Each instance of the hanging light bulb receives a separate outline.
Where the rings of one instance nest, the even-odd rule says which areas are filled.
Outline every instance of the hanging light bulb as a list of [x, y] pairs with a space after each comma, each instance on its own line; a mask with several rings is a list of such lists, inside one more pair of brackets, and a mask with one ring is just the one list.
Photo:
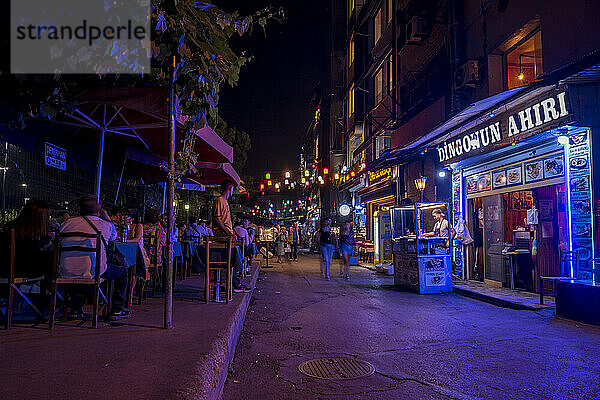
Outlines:
[[285, 178], [290, 178], [290, 173], [291, 172], [287, 171], [285, 173]]

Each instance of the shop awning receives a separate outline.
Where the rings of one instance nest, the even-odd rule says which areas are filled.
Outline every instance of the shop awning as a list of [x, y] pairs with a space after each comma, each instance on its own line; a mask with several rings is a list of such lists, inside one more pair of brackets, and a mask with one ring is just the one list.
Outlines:
[[401, 149], [395, 149], [387, 151], [384, 153], [376, 160], [367, 165], [365, 171], [368, 172], [403, 164], [409, 161], [418, 151], [417, 149], [407, 149], [403, 148]]
[[[147, 153], [137, 150], [129, 148], [126, 153], [125, 166], [130, 173], [143, 179], [152, 180], [159, 183], [167, 181], [167, 174], [165, 169], [163, 168], [166, 164], [166, 159]], [[175, 188], [193, 191], [205, 191], [204, 185], [195, 178], [189, 176], [185, 176], [175, 183]]]
[[467, 107], [451, 118], [447, 120], [434, 129], [410, 144], [404, 147], [406, 149], [412, 149], [424, 147], [429, 147], [437, 144], [453, 136], [453, 132], [458, 128], [462, 129], [466, 129], [469, 122], [475, 122], [474, 125], [481, 123], [484, 119], [478, 118], [484, 113], [492, 113], [494, 109], [506, 101], [519, 96], [528, 87], [519, 87], [494, 95], [476, 102]]
[[225, 180], [231, 180], [236, 186], [240, 185], [241, 181], [240, 177], [231, 164], [227, 163], [199, 162], [195, 165], [197, 172], [194, 176], [197, 180], [204, 184], [210, 184], [219, 185]]
[[[132, 145], [142, 145], [148, 152], [166, 157], [168, 151], [167, 144], [168, 115], [167, 110], [167, 92], [165, 88], [119, 88], [117, 89], [103, 89], [83, 94], [77, 98], [79, 102], [71, 113], [66, 113], [67, 119], [56, 119], [57, 122], [88, 129], [99, 130], [104, 128], [106, 132], [120, 135], [123, 140]], [[207, 125], [196, 131], [196, 138], [194, 150], [202, 161], [229, 163], [233, 161], [233, 148], [224, 141]], [[184, 135], [183, 125], [186, 120], [176, 103], [176, 151], [182, 150]]]

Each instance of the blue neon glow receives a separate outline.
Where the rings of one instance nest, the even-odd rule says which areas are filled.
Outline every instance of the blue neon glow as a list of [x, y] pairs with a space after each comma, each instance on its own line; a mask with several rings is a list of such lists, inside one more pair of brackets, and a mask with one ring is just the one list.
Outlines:
[[[565, 157], [566, 175], [567, 210], [568, 224], [569, 246], [569, 251], [573, 251], [572, 219], [571, 198], [571, 191], [570, 168], [570, 163], [569, 156], [570, 144], [568, 140], [567, 143], [563, 144]], [[573, 268], [573, 262], [571, 259], [570, 264], [570, 277], [573, 278], [574, 269]]]

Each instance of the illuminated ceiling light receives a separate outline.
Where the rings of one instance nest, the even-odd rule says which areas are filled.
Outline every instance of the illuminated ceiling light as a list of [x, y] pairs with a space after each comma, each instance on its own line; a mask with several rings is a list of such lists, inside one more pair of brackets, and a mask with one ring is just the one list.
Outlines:
[[446, 176], [446, 172], [442, 170], [443, 171], [440, 171], [438, 175], [440, 176], [438, 177], [444, 178]]
[[278, 183], [275, 184], [275, 189], [279, 189], [280, 188], [280, 184]]
[[301, 180], [302, 183], [304, 184], [306, 182], [306, 178], [303, 177]]
[[290, 178], [290, 173], [291, 172], [287, 171], [285, 173], [285, 178]]
[[285, 185], [289, 185], [289, 179], [285, 179]]
[[271, 174], [270, 173], [266, 173], [266, 177], [267, 181], [269, 179], [271, 179]]
[[264, 184], [260, 184], [260, 190], [264, 190], [265, 189], [265, 185]]
[[355, 171], [351, 171], [350, 173], [351, 177], [354, 177], [355, 175]]
[[269, 179], [267, 182], [268, 187], [269, 186], [272, 186], [272, 180]]
[[560, 135], [558, 138], [558, 143], [564, 146], [565, 145], [569, 144], [569, 137], [564, 135]]
[[307, 177], [311, 174], [310, 173], [309, 170], [305, 170], [304, 172], [304, 176]]
[[323, 170], [323, 174], [326, 175], [329, 173], [329, 169], [328, 168], [324, 168]]
[[345, 173], [347, 172], [347, 167], [345, 164], [342, 168], [342, 172]]
[[309, 187], [307, 186], [309, 186], [309, 182], [307, 180], [305, 183], [305, 186]]
[[185, 210], [189, 210], [190, 209], [190, 205], [189, 204], [185, 204], [184, 207]]
[[518, 78], [519, 80], [523, 80], [524, 78], [524, 74], [521, 72], [518, 76]]

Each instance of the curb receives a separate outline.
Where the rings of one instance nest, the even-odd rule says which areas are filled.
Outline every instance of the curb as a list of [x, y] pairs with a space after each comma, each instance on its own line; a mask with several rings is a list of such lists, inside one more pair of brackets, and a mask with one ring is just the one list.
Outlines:
[[549, 306], [544, 308], [544, 306], [538, 307], [534, 307], [519, 303], [497, 298], [492, 296], [473, 291], [467, 289], [454, 286], [453, 288], [453, 292], [463, 296], [471, 298], [485, 302], [494, 305], [502, 307], [516, 310], [537, 311], [544, 309], [553, 308]]
[[197, 369], [198, 375], [203, 381], [198, 383], [204, 387], [196, 393], [197, 395], [188, 396], [189, 399], [210, 400], [218, 400], [222, 398], [222, 394], [229, 370], [229, 365], [233, 360], [238, 340], [242, 331], [246, 314], [261, 267], [259, 266], [253, 269], [250, 279], [250, 285], [253, 289], [251, 292], [245, 293], [234, 315], [231, 317], [229, 327], [219, 339], [214, 343], [210, 352], [200, 361]]

